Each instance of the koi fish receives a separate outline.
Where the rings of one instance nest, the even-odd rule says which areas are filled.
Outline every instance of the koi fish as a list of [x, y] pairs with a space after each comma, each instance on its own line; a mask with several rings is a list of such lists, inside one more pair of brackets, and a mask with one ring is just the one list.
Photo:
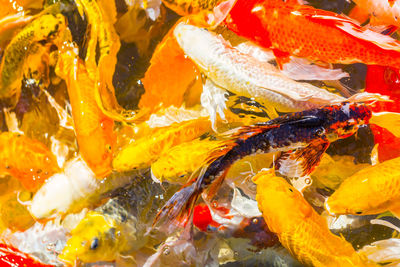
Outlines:
[[112, 216], [104, 215], [94, 211], [90, 211], [71, 232], [72, 237], [68, 241], [62, 252], [57, 258], [62, 261], [71, 265], [78, 259], [84, 262], [111, 261], [115, 260], [118, 250], [123, 250], [127, 241], [127, 233], [131, 239], [136, 231], [133, 227], [132, 232], [128, 233], [122, 232], [121, 226], [114, 220]]
[[46, 146], [40, 142], [29, 138], [20, 134], [9, 132], [0, 133], [0, 148], [1, 146], [0, 160], [1, 164], [0, 169], [0, 174], [8, 174], [18, 179], [25, 188], [30, 191], [35, 191], [51, 176], [60, 170], [56, 158]]
[[355, 0], [354, 2], [356, 3], [358, 8], [370, 14], [373, 19], [372, 24], [377, 24], [394, 25], [398, 27], [400, 26], [400, 20], [399, 22], [400, 12], [400, 2], [395, 0], [380, 0], [376, 1], [372, 0]]
[[[150, 65], [142, 81], [145, 88], [145, 93], [140, 97], [139, 108], [142, 110], [148, 110], [152, 112], [156, 111], [162, 107], [174, 106], [179, 107], [183, 104], [185, 92], [189, 91], [196, 91], [201, 92], [202, 88], [201, 75], [197, 69], [196, 65], [188, 58], [187, 58], [177, 42], [173, 34], [174, 26], [163, 39], [154, 52], [150, 61]], [[167, 85], [168, 90], [165, 89]]]
[[261, 210], [266, 223], [272, 232], [276, 233], [282, 245], [295, 257], [301, 262], [308, 266], [376, 266], [366, 262], [368, 261], [357, 254], [352, 245], [342, 238], [331, 233], [324, 218], [319, 215], [295, 188], [285, 181], [283, 178], [275, 176], [273, 168], [259, 173], [253, 177], [253, 181], [257, 184], [257, 194], [256, 199]]
[[[270, 108], [266, 111], [272, 119], [278, 116], [277, 112], [295, 112], [330, 104], [345, 101], [345, 98], [314, 86], [310, 84], [297, 82], [288, 78], [272, 65], [266, 62], [261, 62], [250, 55], [245, 54], [234, 48], [226, 41], [222, 37], [200, 28], [182, 23], [177, 25], [174, 31], [176, 39], [183, 50], [196, 64], [203, 73], [211, 80], [215, 87], [220, 88], [224, 88], [236, 94], [250, 98]], [[363, 97], [362, 95], [356, 95], [349, 99], [349, 101], [355, 101], [366, 100], [370, 97], [375, 97], [367, 94]], [[225, 103], [223, 101], [216, 106], [221, 106], [222, 111]], [[208, 88], [206, 82], [203, 93]]]
[[225, 20], [227, 27], [239, 35], [249, 39], [263, 47], [272, 49], [281, 68], [291, 55], [308, 59], [323, 64], [335, 63], [348, 64], [360, 62], [371, 65], [381, 65], [399, 68], [400, 58], [400, 43], [392, 38], [362, 27], [356, 22], [348, 18], [332, 12], [316, 9], [310, 6], [300, 5], [293, 2], [284, 3], [280, 1], [237, 1], [230, 13]]
[[[89, 78], [93, 81], [94, 88], [94, 96], [99, 109], [108, 117], [114, 120], [126, 122], [131, 122], [136, 121], [143, 115], [137, 115], [134, 111], [126, 110], [120, 106], [116, 98], [112, 80], [117, 60], [117, 54], [120, 47], [120, 40], [113, 26], [116, 21], [116, 10], [115, 3], [108, 1], [77, 0], [78, 9], [81, 15], [86, 14], [90, 27], [90, 38], [88, 42], [85, 64]], [[96, 46], [100, 48], [98, 60], [96, 60]]]
[[[119, 255], [132, 255], [133, 252], [137, 251], [146, 246], [149, 241], [149, 236], [146, 234], [147, 228], [155, 215], [158, 206], [165, 202], [165, 198], [159, 196], [170, 193], [173, 188], [166, 186], [166, 191], [158, 184], [154, 183], [147, 178], [134, 180], [129, 187], [118, 190], [114, 194], [115, 196], [103, 205], [88, 213], [85, 216], [71, 232], [71, 237], [67, 242], [62, 252], [59, 256], [59, 259], [69, 264], [73, 264], [77, 259], [86, 263], [102, 261], [113, 261], [117, 259]], [[142, 201], [146, 199], [149, 201]]]
[[100, 199], [101, 195], [130, 183], [133, 178], [131, 173], [127, 175], [117, 175], [117, 177], [111, 176], [101, 180], [96, 178], [94, 174], [84, 161], [78, 157], [66, 163], [63, 171], [55, 174], [47, 180], [45, 184], [36, 192], [28, 208], [33, 217], [37, 219], [46, 218], [60, 214], [65, 214], [69, 212], [79, 211], [84, 207], [89, 205]]
[[0, 68], [1, 72], [0, 82], [1, 82], [0, 98], [5, 99], [10, 99], [10, 103], [13, 107], [18, 100], [21, 90], [21, 83], [24, 65], [25, 65], [27, 56], [32, 53], [31, 49], [36, 47], [37, 43], [41, 41], [52, 42], [60, 36], [60, 35], [66, 28], [65, 18], [60, 14], [54, 15], [50, 14], [46, 14], [41, 16], [29, 24], [14, 37], [5, 49]]
[[388, 210], [399, 217], [400, 211], [398, 201], [400, 198], [400, 191], [397, 185], [400, 180], [400, 158], [396, 158], [364, 169], [346, 179], [334, 193], [326, 200], [325, 207], [330, 214], [350, 214], [359, 215], [378, 214]]
[[158, 180], [161, 182], [166, 180], [170, 183], [174, 183], [183, 184], [187, 182], [191, 173], [200, 168], [202, 163], [209, 159], [211, 152], [215, 149], [219, 148], [223, 145], [224, 141], [202, 140], [198, 139], [193, 141], [183, 143], [173, 147], [169, 150], [151, 165], [151, 171], [153, 178]]
[[206, 132], [210, 129], [210, 124], [207, 117], [200, 117], [196, 119], [174, 124], [158, 131], [152, 135], [141, 138], [127, 145], [120, 150], [113, 161], [113, 169], [119, 171], [145, 168], [165, 153], [172, 147], [184, 142], [193, 140]]
[[18, 250], [10, 245], [4, 244], [0, 244], [0, 261], [1, 265], [6, 266], [22, 266], [43, 267], [49, 267], [54, 265], [49, 265], [41, 263], [40, 261], [29, 255]]
[[111, 173], [112, 169], [111, 165], [116, 137], [113, 129], [114, 125], [114, 121], [102, 113], [95, 100], [95, 81], [91, 80], [88, 72], [82, 60], [78, 58], [76, 48], [66, 48], [60, 53], [56, 68], [57, 75], [66, 81], [69, 97], [72, 109], [72, 114], [74, 122], [74, 127], [80, 152], [83, 158], [99, 179], [103, 178]]
[[207, 189], [207, 199], [212, 198], [223, 181], [232, 164], [245, 156], [275, 152], [283, 152], [280, 157], [276, 160], [275, 165], [281, 174], [291, 177], [303, 177], [310, 174], [319, 163], [321, 157], [332, 141], [345, 138], [357, 132], [359, 126], [367, 124], [373, 114], [365, 104], [357, 104], [343, 103], [341, 104], [328, 106], [285, 115], [272, 120], [264, 124], [241, 127], [228, 133], [230, 137], [221, 149], [216, 149], [213, 154], [217, 155], [206, 161], [206, 166], [193, 176], [192, 180], [182, 187], [162, 208], [154, 221], [154, 225], [164, 217], [170, 221], [185, 222], [188, 217], [188, 211], [191, 211], [195, 203], [202, 193]]

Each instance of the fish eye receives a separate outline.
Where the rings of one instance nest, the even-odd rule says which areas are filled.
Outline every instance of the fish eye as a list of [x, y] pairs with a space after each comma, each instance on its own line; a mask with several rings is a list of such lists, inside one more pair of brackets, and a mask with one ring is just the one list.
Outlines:
[[106, 146], [106, 150], [109, 152], [111, 152], [112, 148], [110, 144], [107, 144]]
[[178, 177], [182, 178], [185, 177], [185, 174], [183, 174]]
[[99, 240], [96, 236], [92, 241], [91, 246], [90, 244], [90, 249], [93, 250], [97, 249], [99, 245]]
[[363, 213], [363, 212], [359, 210], [354, 213], [358, 215], [359, 215]]
[[289, 190], [290, 192], [294, 192], [293, 191], [290, 187]]

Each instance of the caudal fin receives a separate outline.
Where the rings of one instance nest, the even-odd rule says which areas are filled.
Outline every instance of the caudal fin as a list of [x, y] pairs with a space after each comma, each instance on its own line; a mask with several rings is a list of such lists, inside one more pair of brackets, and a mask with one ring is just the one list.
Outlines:
[[188, 222], [194, 206], [199, 197], [201, 192], [196, 185], [196, 183], [192, 183], [191, 185], [185, 186], [180, 190], [173, 195], [161, 209], [156, 216], [153, 222], [153, 227], [161, 221], [162, 221], [167, 225], [174, 227], [172, 228], [186, 225]]
[[400, 137], [400, 113], [390, 112], [381, 112], [377, 113], [372, 113], [372, 116], [370, 120], [370, 123], [375, 124], [386, 129], [396, 136], [396, 137]]

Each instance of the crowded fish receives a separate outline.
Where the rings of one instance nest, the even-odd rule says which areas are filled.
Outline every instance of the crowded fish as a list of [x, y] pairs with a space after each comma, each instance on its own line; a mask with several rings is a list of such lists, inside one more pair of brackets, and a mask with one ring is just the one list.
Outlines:
[[400, 262], [399, 236], [400, 232], [399, 190], [400, 138], [400, 38], [397, 32], [399, 1], [383, 0], [353, 0], [317, 1], [286, 0], [140, 0], [136, 1], [76, 0], [61, 1], [7, 0], [1, 3], [0, 19], [0, 265], [8, 266], [300, 266], [394, 266]]

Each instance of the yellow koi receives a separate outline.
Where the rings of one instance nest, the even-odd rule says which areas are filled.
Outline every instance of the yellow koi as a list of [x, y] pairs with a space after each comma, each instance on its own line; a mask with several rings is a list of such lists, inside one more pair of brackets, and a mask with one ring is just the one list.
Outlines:
[[326, 210], [332, 214], [352, 214], [359, 215], [378, 214], [389, 210], [400, 218], [400, 158], [395, 158], [364, 169], [346, 179], [334, 193], [327, 200], [325, 204]]
[[111, 164], [116, 137], [114, 131], [114, 121], [103, 114], [101, 110], [99, 109], [95, 100], [95, 82], [89, 78], [89, 73], [82, 60], [79, 59], [75, 48], [65, 48], [65, 51], [60, 54], [56, 69], [56, 74], [66, 81], [71, 105], [76, 137], [78, 142], [80, 153], [88, 165], [96, 175], [97, 178], [103, 178], [111, 173]]
[[20, 94], [21, 81], [23, 73], [23, 69], [28, 55], [32, 53], [32, 48], [37, 48], [36, 44], [41, 41], [52, 42], [59, 37], [60, 34], [66, 29], [65, 18], [60, 14], [54, 15], [50, 14], [46, 14], [39, 17], [27, 26], [14, 37], [4, 51], [4, 55], [0, 67], [1, 71], [0, 84], [0, 98], [11, 98], [10, 105], [15, 106]]
[[152, 175], [157, 179], [161, 181], [167, 180], [168, 182], [173, 183], [183, 184], [187, 182], [190, 175], [192, 173], [202, 166], [210, 157], [213, 150], [222, 146], [225, 141], [213, 141], [208, 139], [204, 140], [198, 139], [193, 141], [180, 144], [170, 149], [156, 161], [151, 166]]
[[151, 136], [147, 136], [133, 142], [122, 148], [113, 160], [113, 166], [114, 170], [121, 171], [144, 168], [148, 166], [171, 148], [181, 143], [193, 140], [208, 131], [211, 126], [207, 117], [201, 117], [200, 118], [179, 123], [175, 123], [172, 125], [159, 130]]
[[308, 266], [322, 266], [326, 267], [333, 266], [370, 266], [362, 257], [357, 254], [351, 244], [342, 238], [331, 233], [324, 218], [319, 215], [295, 188], [285, 181], [283, 178], [275, 176], [273, 168], [259, 173], [252, 179], [257, 185], [257, 194], [256, 198], [259, 208], [262, 213], [268, 227], [273, 232], [277, 234], [281, 243], [286, 249], [302, 263]]

